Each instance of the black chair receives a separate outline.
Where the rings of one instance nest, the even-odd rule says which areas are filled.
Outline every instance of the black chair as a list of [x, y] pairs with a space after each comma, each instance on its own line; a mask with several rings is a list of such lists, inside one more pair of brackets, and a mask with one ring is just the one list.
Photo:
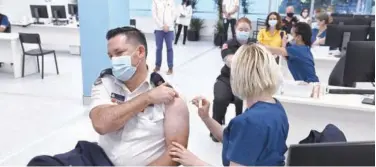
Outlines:
[[130, 19], [130, 25], [136, 28], [136, 20], [134, 19]]
[[[57, 63], [56, 54], [54, 50], [43, 50], [41, 46], [40, 34], [35, 34], [19, 33], [19, 37], [23, 52], [22, 63], [22, 77], [24, 77], [25, 61], [25, 57], [26, 55], [31, 56], [35, 56], [37, 57], [38, 67], [38, 72], [40, 72], [39, 61], [39, 56], [43, 57], [42, 58], [42, 70], [41, 74], [42, 80], [44, 77], [44, 55], [50, 54], [54, 54], [54, 57], [56, 69], [57, 74], [59, 75], [58, 65]], [[34, 44], [38, 45], [39, 48], [26, 51], [25, 52], [24, 44]]]

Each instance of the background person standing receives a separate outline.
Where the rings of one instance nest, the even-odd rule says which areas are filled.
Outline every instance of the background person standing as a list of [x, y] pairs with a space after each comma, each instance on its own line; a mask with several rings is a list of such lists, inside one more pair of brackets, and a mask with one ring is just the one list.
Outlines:
[[235, 38], [235, 30], [236, 20], [238, 16], [239, 6], [239, 0], [223, 0], [222, 7], [223, 14], [224, 30], [224, 41], [226, 41], [228, 40], [228, 36], [227, 38], [229, 24], [231, 24], [232, 39], [233, 38]]
[[283, 25], [282, 30], [283, 30], [288, 34], [292, 33], [291, 32], [291, 28], [298, 22], [298, 18], [294, 16], [294, 12], [295, 10], [293, 6], [288, 6], [286, 9], [286, 16], [282, 21]]
[[174, 24], [176, 17], [174, 0], [153, 0], [152, 7], [152, 15], [154, 20], [156, 24], [155, 30], [156, 52], [156, 61], [155, 66], [156, 64], [154, 71], [156, 72], [160, 71], [160, 69], [162, 62], [162, 60], [163, 40], [165, 41], [167, 49], [167, 60], [169, 69], [168, 70], [167, 75], [169, 75], [173, 73], [173, 48], [174, 28]]
[[182, 29], [184, 26], [183, 39], [183, 45], [185, 45], [186, 41], [188, 27], [191, 21], [192, 15], [192, 9], [190, 0], [183, 0], [182, 4], [180, 5], [179, 6], [179, 11], [178, 16], [176, 22], [178, 25], [178, 30], [176, 34], [175, 40], [175, 44], [177, 44]]

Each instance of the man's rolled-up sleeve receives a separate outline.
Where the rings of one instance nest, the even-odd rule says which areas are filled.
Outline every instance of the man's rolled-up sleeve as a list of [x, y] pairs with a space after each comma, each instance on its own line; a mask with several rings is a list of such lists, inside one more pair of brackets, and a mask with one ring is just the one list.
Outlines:
[[105, 86], [103, 83], [97, 83], [93, 85], [91, 93], [91, 100], [89, 110], [90, 111], [96, 107], [102, 105], [112, 105], [111, 99], [110, 95]]

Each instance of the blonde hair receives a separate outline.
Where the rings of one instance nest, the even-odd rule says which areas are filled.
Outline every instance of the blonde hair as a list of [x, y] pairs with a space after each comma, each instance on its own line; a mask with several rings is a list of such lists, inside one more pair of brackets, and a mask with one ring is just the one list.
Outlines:
[[280, 69], [273, 55], [262, 46], [258, 44], [248, 44], [240, 47], [235, 54], [232, 61], [231, 70], [231, 84], [232, 90], [235, 95], [243, 100], [263, 96], [272, 96], [277, 90], [281, 82], [281, 74]]

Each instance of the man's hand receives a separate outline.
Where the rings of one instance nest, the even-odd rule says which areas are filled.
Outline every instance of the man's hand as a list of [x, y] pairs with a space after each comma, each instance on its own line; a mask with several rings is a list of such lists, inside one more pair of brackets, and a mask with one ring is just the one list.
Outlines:
[[149, 103], [154, 104], [169, 103], [174, 100], [175, 97], [178, 97], [178, 93], [173, 89], [167, 86], [168, 84], [169, 83], [165, 83], [153, 89], [148, 92], [148, 97]]
[[210, 117], [209, 116], [210, 102], [208, 100], [203, 97], [195, 97], [192, 101], [192, 102], [198, 109], [198, 114], [202, 120], [204, 120]]
[[168, 32], [169, 31], [169, 27], [166, 25], [163, 26], [163, 31], [166, 32]]

